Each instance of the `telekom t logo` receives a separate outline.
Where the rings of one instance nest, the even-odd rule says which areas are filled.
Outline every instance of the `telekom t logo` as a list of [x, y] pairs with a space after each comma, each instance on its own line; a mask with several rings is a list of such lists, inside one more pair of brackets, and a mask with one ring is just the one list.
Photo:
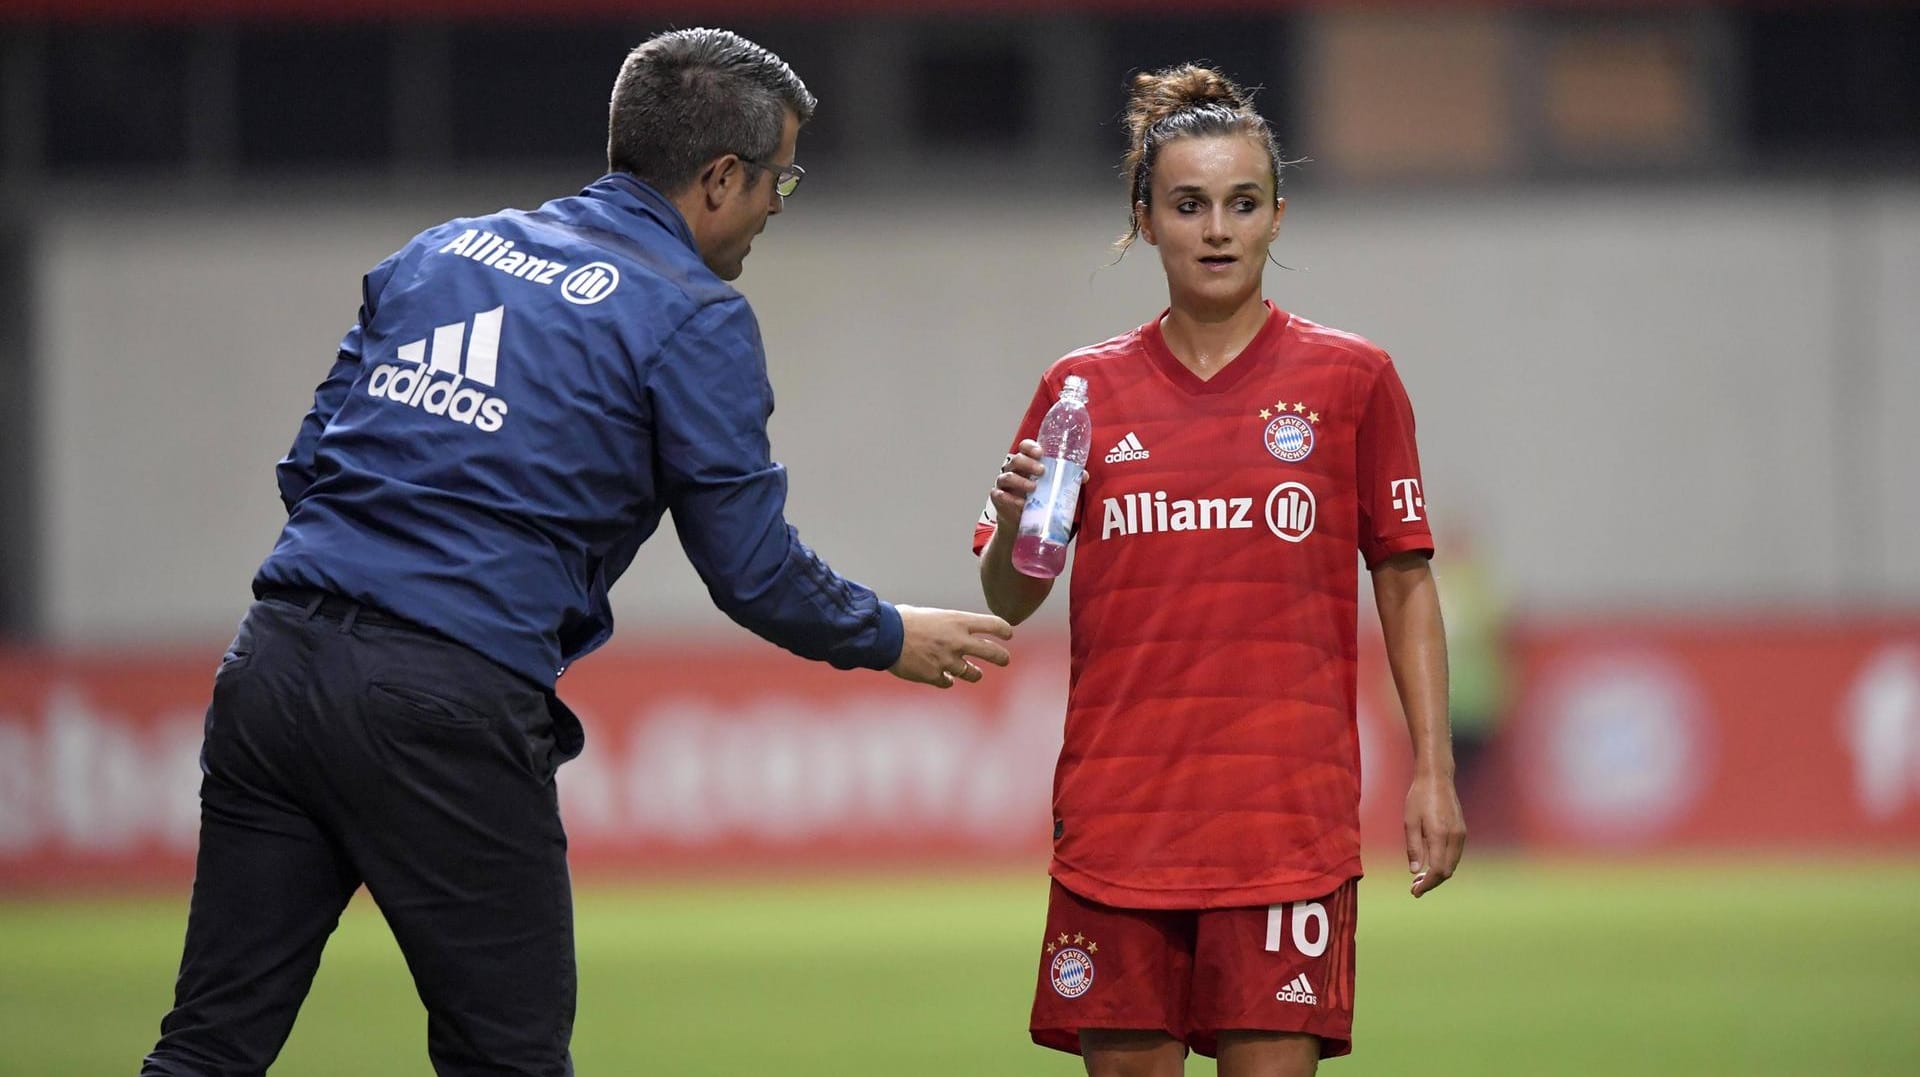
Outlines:
[[1420, 480], [1414, 478], [1394, 479], [1391, 484], [1393, 494], [1392, 507], [1405, 512], [1401, 522], [1414, 522], [1422, 519], [1421, 512], [1424, 507], [1424, 498], [1422, 497]]

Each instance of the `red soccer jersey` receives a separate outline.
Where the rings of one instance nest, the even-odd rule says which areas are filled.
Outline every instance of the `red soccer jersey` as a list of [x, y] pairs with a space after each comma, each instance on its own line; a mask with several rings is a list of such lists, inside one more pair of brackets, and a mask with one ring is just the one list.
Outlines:
[[[1094, 441], [1079, 505], [1070, 601], [1071, 669], [1064, 743], [1054, 782], [1054, 878], [1083, 897], [1123, 908], [1199, 908], [1259, 905], [1323, 896], [1360, 873], [1356, 712], [1357, 550], [1370, 566], [1397, 552], [1432, 551], [1409, 401], [1387, 354], [1363, 339], [1289, 315], [1270, 306], [1268, 322], [1234, 361], [1207, 381], [1194, 376], [1167, 348], [1157, 319], [1139, 329], [1063, 357], [1046, 372], [1013, 441], [1033, 438], [1068, 374], [1086, 378]], [[976, 553], [994, 531], [991, 514], [975, 530]]]

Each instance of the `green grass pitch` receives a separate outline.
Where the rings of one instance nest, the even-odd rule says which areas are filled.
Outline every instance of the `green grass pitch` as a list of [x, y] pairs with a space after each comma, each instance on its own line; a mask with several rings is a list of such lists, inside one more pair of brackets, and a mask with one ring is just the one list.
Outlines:
[[[1920, 1075], [1920, 862], [1728, 861], [1658, 866], [1543, 864], [1479, 857], [1443, 889], [1416, 903], [1386, 870], [1362, 888], [1356, 1055], [1322, 1067], [1330, 1075]], [[1030, 1046], [1024, 1032], [1046, 885], [1038, 873], [1025, 876], [877, 877], [582, 887], [578, 900], [581, 1003], [574, 1044], [582, 1075], [1072, 1075], [1078, 1060]], [[0, 1075], [82, 1077], [134, 1073], [167, 1004], [184, 923], [184, 894], [163, 897], [0, 901]], [[423, 1013], [378, 913], [360, 899], [334, 939], [275, 1077], [427, 1075]], [[1195, 1058], [1188, 1072], [1211, 1075], [1212, 1063]]]

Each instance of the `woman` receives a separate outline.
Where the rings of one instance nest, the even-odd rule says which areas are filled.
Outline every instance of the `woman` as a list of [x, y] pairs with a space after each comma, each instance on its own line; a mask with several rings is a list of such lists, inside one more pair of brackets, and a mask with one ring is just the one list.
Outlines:
[[1355, 716], [1357, 548], [1368, 564], [1394, 676], [1412, 736], [1415, 770], [1404, 817], [1415, 898], [1449, 878], [1465, 845], [1447, 732], [1445, 654], [1411, 409], [1390, 359], [1371, 343], [1277, 309], [1262, 298], [1262, 267], [1282, 221], [1279, 148], [1245, 93], [1218, 72], [1190, 65], [1135, 77], [1129, 110], [1132, 225], [1121, 247], [1138, 237], [1157, 248], [1168, 283], [1170, 308], [1142, 327], [1062, 358], [1044, 374], [976, 534], [983, 588], [993, 611], [1018, 624], [1042, 604], [1053, 583], [1014, 570], [1010, 556], [1022, 507], [1042, 469], [1036, 431], [1069, 374], [1086, 379], [1094, 445], [1080, 499], [1071, 601], [1072, 664], [1065, 740], [1055, 777], [1053, 881], [1031, 1029], [1038, 1044], [1083, 1054], [1090, 1074], [1180, 1074], [1187, 1048], [1218, 1056], [1222, 1075], [1312, 1074], [1319, 1058], [1350, 1051], [1360, 782]]

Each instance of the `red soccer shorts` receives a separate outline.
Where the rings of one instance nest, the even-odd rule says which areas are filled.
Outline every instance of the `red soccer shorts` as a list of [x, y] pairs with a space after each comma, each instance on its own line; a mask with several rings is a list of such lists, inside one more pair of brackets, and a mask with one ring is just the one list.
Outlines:
[[1036, 1044], [1078, 1054], [1081, 1029], [1161, 1029], [1202, 1055], [1215, 1056], [1220, 1030], [1303, 1032], [1320, 1037], [1322, 1058], [1350, 1053], [1353, 1006], [1357, 880], [1350, 880], [1324, 898], [1265, 907], [1188, 910], [1122, 909], [1094, 903], [1053, 882], [1030, 1027]]

